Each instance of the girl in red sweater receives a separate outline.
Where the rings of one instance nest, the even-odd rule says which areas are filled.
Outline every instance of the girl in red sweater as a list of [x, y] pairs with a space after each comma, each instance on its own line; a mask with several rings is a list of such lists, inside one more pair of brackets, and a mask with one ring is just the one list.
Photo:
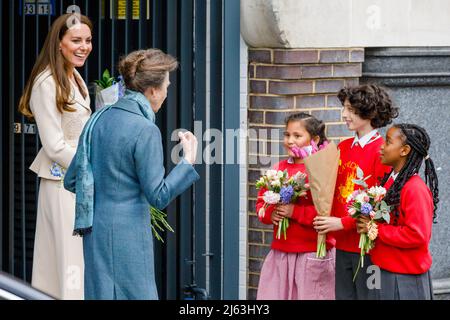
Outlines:
[[[386, 175], [383, 183], [388, 190], [385, 199], [388, 204], [395, 207], [391, 214], [390, 224], [378, 224], [378, 236], [375, 242], [375, 247], [371, 251], [372, 262], [380, 268], [380, 284], [369, 292], [374, 299], [387, 300], [423, 299], [428, 300], [433, 298], [429, 269], [432, 263], [429, 247], [432, 229], [432, 224], [436, 218], [436, 206], [439, 200], [438, 180], [434, 165], [428, 153], [430, 145], [430, 138], [424, 129], [416, 125], [408, 124], [398, 124], [391, 127], [386, 133], [386, 141], [381, 148], [381, 161], [393, 168], [391, 174]], [[358, 232], [367, 232], [367, 220], [358, 218]], [[423, 161], [425, 161], [425, 183], [418, 174]]]
[[[262, 267], [257, 296], [258, 300], [277, 300], [334, 299], [334, 285], [335, 261], [334, 238], [327, 236], [327, 256], [323, 259], [316, 259], [317, 233], [313, 227], [313, 220], [317, 214], [309, 191], [306, 198], [301, 196], [296, 204], [272, 205], [267, 208], [264, 216], [259, 218], [264, 224], [274, 224], [274, 235], [270, 251], [267, 256]], [[306, 172], [305, 166], [302, 159], [296, 156], [292, 149], [293, 147], [306, 148], [310, 147], [312, 139], [319, 146], [326, 140], [324, 123], [305, 113], [298, 113], [290, 116], [286, 119], [286, 128], [284, 134], [284, 146], [290, 158], [275, 165], [276, 170], [287, 170], [289, 176], [293, 176], [298, 172]], [[279, 240], [275, 237], [280, 220], [286, 217], [290, 219], [286, 239], [282, 236]], [[265, 205], [262, 196], [266, 190], [260, 189], [256, 206], [256, 213]]]
[[348, 196], [361, 187], [355, 184], [357, 167], [362, 169], [366, 177], [371, 176], [366, 182], [369, 187], [380, 184], [381, 180], [390, 169], [388, 166], [382, 164], [379, 156], [380, 148], [383, 143], [383, 139], [377, 130], [389, 124], [398, 114], [398, 109], [393, 106], [390, 98], [386, 91], [376, 85], [371, 84], [345, 88], [340, 91], [338, 97], [343, 105], [342, 117], [350, 130], [355, 132], [355, 137], [342, 141], [338, 146], [340, 153], [340, 162], [337, 177], [333, 207], [330, 217], [316, 217], [315, 222], [316, 230], [322, 233], [332, 232], [336, 240], [336, 286], [335, 291], [337, 300], [367, 300], [369, 292], [367, 282], [368, 277], [367, 268], [371, 263], [369, 254], [364, 256], [364, 266], [358, 273], [353, 282], [353, 278], [360, 262], [359, 236], [356, 230], [356, 220], [348, 215], [346, 201]]

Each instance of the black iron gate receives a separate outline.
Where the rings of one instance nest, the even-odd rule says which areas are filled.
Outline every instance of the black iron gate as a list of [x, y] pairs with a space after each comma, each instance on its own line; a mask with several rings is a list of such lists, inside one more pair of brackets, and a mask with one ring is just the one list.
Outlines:
[[[223, 29], [224, 9], [228, 4], [228, 12], [236, 12], [232, 24], [239, 24], [239, 0], [211, 0], [209, 6], [206, 0], [9, 0], [0, 2], [1, 27], [0, 40], [3, 48], [0, 52], [0, 75], [1, 122], [0, 139], [2, 156], [0, 166], [0, 217], [1, 269], [30, 282], [32, 265], [38, 189], [39, 182], [35, 174], [28, 169], [40, 146], [36, 125], [17, 113], [17, 105], [25, 83], [51, 24], [55, 17], [66, 12], [68, 6], [75, 5], [93, 21], [93, 50], [85, 66], [80, 72], [88, 85], [100, 77], [104, 69], [108, 69], [117, 76], [116, 65], [120, 56], [137, 49], [156, 47], [177, 57], [180, 62], [180, 71], [171, 75], [171, 84], [165, 105], [157, 116], [157, 122], [162, 132], [167, 171], [175, 165], [170, 160], [171, 149], [177, 142], [171, 141], [171, 133], [177, 128], [193, 129], [194, 120], [206, 122], [206, 82], [210, 82], [210, 106], [209, 127], [223, 129], [222, 104], [224, 100], [224, 54]], [[163, 245], [156, 243], [156, 259], [163, 262], [156, 264], [157, 280], [161, 299], [183, 299], [184, 288], [189, 285], [206, 287], [206, 264], [209, 260], [208, 277], [211, 298], [236, 297], [236, 285], [227, 285], [232, 289], [225, 293], [223, 284], [222, 201], [221, 183], [224, 170], [220, 165], [207, 167], [203, 164], [196, 167], [202, 177], [201, 181], [175, 201], [167, 209], [170, 224], [175, 228], [175, 234], [167, 234]], [[214, 204], [209, 210], [210, 236], [206, 241], [205, 211], [207, 185], [211, 190], [208, 201]], [[208, 50], [211, 58], [209, 81], [206, 76], [206, 54]], [[229, 55], [236, 64], [235, 68], [239, 71], [239, 56]], [[209, 181], [204, 180], [208, 169], [210, 173]], [[234, 267], [236, 259], [232, 258], [229, 264]], [[236, 116], [231, 116], [232, 122], [236, 123]], [[91, 100], [95, 101], [91, 87]], [[205, 251], [208, 240], [209, 252]], [[207, 48], [207, 37], [211, 45]], [[232, 222], [237, 221], [233, 215]]]

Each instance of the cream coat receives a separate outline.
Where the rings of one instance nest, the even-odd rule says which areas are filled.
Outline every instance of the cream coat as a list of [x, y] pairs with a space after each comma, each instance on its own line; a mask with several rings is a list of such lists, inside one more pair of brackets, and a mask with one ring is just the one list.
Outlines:
[[[60, 177], [52, 175], [51, 170], [52, 166], [55, 162], [63, 168], [68, 168], [75, 153], [79, 137], [85, 124], [91, 115], [89, 95], [84, 99], [76, 86], [72, 84], [72, 96], [75, 104], [71, 106], [77, 110], [73, 112], [59, 112], [56, 106], [56, 88], [54, 80], [48, 68], [35, 79], [30, 101], [30, 108], [35, 118], [37, 125], [42, 147], [30, 168], [41, 178], [39, 192], [36, 229], [33, 262], [32, 285], [37, 288], [59, 299], [84, 299], [84, 268], [82, 238], [72, 236], [75, 214], [75, 198], [73, 194], [64, 189]], [[79, 74], [75, 69], [75, 75], [87, 92], [87, 87]]]

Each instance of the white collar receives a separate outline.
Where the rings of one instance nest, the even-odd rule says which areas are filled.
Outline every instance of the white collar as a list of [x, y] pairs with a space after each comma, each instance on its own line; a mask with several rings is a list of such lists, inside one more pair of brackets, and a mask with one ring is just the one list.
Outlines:
[[391, 178], [395, 181], [399, 173], [400, 172], [394, 173], [394, 171], [391, 172], [393, 173], [391, 173], [389, 178]]
[[374, 141], [381, 137], [382, 136], [379, 136], [371, 141], [372, 138], [378, 133], [377, 129], [375, 129], [373, 130], [362, 137], [360, 138], [359, 139], [357, 134], [355, 135], [354, 140], [351, 147], [353, 147], [357, 142], [363, 149], [365, 146], [365, 145], [369, 144], [369, 143]]

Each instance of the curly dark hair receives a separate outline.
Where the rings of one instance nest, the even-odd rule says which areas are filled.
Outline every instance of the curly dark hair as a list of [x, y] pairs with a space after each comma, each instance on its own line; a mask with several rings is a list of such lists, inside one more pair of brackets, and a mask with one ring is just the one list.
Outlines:
[[318, 136], [319, 140], [318, 146], [322, 145], [327, 139], [325, 132], [326, 127], [324, 122], [307, 113], [303, 112], [298, 112], [300, 113], [295, 113], [290, 115], [286, 117], [285, 122], [286, 126], [293, 121], [302, 121], [307, 132], [310, 134], [311, 138]]
[[360, 118], [370, 120], [372, 128], [381, 128], [391, 123], [394, 118], [398, 117], [398, 108], [394, 106], [388, 94], [384, 88], [374, 84], [365, 84], [353, 87], [346, 87], [340, 90], [338, 94], [338, 97], [342, 104], [348, 99], [354, 111]]
[[[425, 182], [431, 190], [434, 205], [433, 222], [436, 223], [437, 216], [436, 212], [439, 199], [438, 179], [434, 164], [428, 153], [431, 144], [429, 136], [423, 127], [412, 124], [396, 124], [392, 126], [401, 131], [404, 144], [410, 146], [411, 150], [408, 156], [406, 163], [399, 173], [393, 184], [387, 192], [385, 199], [388, 204], [397, 207], [400, 203], [400, 196], [401, 190], [406, 183], [414, 174], [418, 174], [423, 162], [425, 162]], [[387, 181], [390, 175], [390, 173], [384, 176], [381, 184], [384, 185]], [[398, 216], [398, 210], [395, 210], [395, 215]]]

